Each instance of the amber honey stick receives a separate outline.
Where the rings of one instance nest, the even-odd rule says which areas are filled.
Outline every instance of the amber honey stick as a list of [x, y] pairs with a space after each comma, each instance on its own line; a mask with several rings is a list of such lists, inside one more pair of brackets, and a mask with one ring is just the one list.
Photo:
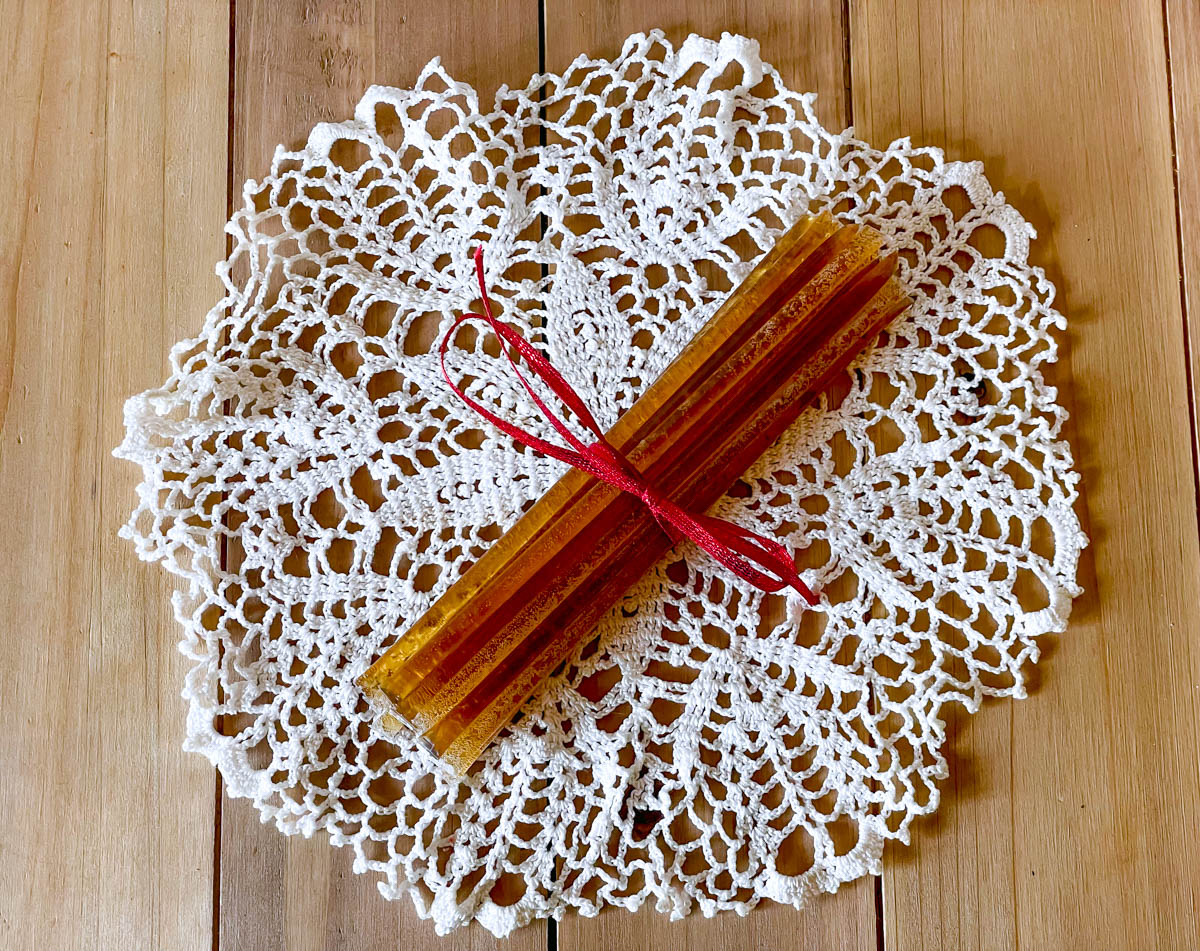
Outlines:
[[[700, 543], [724, 568], [770, 591], [788, 585], [810, 598], [783, 546], [699, 513], [716, 501], [754, 460], [909, 302], [893, 276], [895, 259], [882, 257], [882, 239], [868, 227], [837, 227], [824, 215], [805, 219], [789, 230], [683, 351], [613, 428], [585, 447], [551, 417], [547, 417], [579, 452], [543, 444], [549, 454], [568, 453], [572, 468], [358, 680], [388, 730], [415, 732], [454, 769], [464, 773], [537, 687], [588, 635], [610, 606], [684, 534]], [[586, 408], [572, 405], [573, 391], [539, 355], [521, 349], [524, 339], [510, 340], [576, 415], [591, 418]], [[491, 415], [460, 392], [475, 408], [522, 442], [541, 442]], [[506, 338], [515, 332], [494, 322], [493, 329]]]
[[[769, 318], [779, 295], [791, 291], [788, 283], [808, 257], [837, 230], [827, 214], [815, 218], [803, 218], [787, 233], [670, 365], [608, 432], [609, 442], [621, 452], [635, 451], [662, 415], [673, 410], [754, 329]], [[439, 632], [444, 635], [451, 621], [470, 607], [483, 605], [473, 595], [486, 586], [494, 589], [498, 583], [512, 589], [543, 565], [537, 555], [550, 559], [557, 549], [555, 543], [565, 543], [583, 523], [619, 494], [616, 489], [574, 468], [567, 473], [455, 583], [453, 590], [438, 600], [413, 628], [409, 629], [364, 677], [364, 688], [404, 664]], [[532, 539], [547, 532], [557, 532], [534, 550], [528, 548]], [[463, 614], [465, 626], [474, 626], [480, 619], [477, 615]]]
[[[629, 459], [653, 481], [674, 484], [708, 468], [720, 442], [711, 435], [724, 429], [723, 420], [740, 417], [747, 401], [764, 400], [762, 386], [790, 376], [787, 368], [802, 363], [815, 342], [824, 338], [818, 322], [836, 320], [848, 308], [838, 295], [853, 292], [869, 297], [887, 278], [886, 267], [878, 258], [878, 237], [873, 233], [844, 230], [826, 259], [832, 264], [779, 309], [747, 345], [710, 377], [633, 452]], [[648, 525], [638, 498], [618, 493], [562, 552], [570, 557], [557, 558], [519, 589], [495, 592], [484, 608], [490, 623], [479, 623], [460, 646], [444, 657], [439, 669], [414, 670], [412, 661], [400, 671], [409, 680], [410, 692], [392, 699], [397, 711], [415, 730], [427, 730], [485, 676], [555, 606], [571, 595], [593, 566], [622, 555], [631, 533]], [[438, 633], [437, 644], [453, 641], [452, 622]], [[858, 271], [859, 264], [875, 260], [875, 270]], [[534, 545], [549, 547], [551, 543], [538, 538]], [[852, 283], [865, 274], [867, 284]], [[746, 368], [755, 360], [752, 374]]]
[[[403, 718], [403, 683], [415, 686], [469, 634], [480, 631], [488, 613], [503, 607], [510, 600], [497, 597], [497, 592], [528, 592], [524, 585], [589, 526], [608, 521], [605, 512], [613, 503], [629, 505], [617, 489], [578, 470], [571, 470], [534, 505], [391, 649], [362, 679], [368, 693], [387, 682], [386, 699]], [[838, 231], [827, 214], [814, 219], [803, 219], [785, 234], [758, 268], [735, 291], [715, 315], [607, 435], [618, 451], [637, 451], [655, 427], [680, 414], [680, 406], [728, 360], [728, 353], [741, 348], [752, 334], [779, 312], [781, 300], [794, 296], [797, 287], [817, 270], [803, 266]], [[835, 252], [847, 243], [845, 232], [833, 243]], [[677, 451], [687, 445], [676, 439]]]

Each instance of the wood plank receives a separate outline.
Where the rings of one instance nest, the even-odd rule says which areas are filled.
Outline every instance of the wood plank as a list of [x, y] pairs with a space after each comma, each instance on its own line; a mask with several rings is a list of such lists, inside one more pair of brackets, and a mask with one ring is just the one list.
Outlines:
[[[372, 82], [411, 87], [425, 63], [438, 54], [454, 77], [474, 84], [486, 104], [499, 84], [523, 85], [538, 66], [537, 5], [531, 0], [461, 4], [447, 17], [445, 7], [414, 2], [388, 3], [356, 2], [324, 6], [301, 0], [249, 0], [236, 5], [232, 177], [236, 197], [245, 179], [266, 174], [276, 143], [300, 147], [315, 122], [349, 118], [357, 101]], [[357, 951], [402, 947], [481, 948], [500, 944], [476, 924], [439, 940], [431, 922], [420, 920], [409, 901], [385, 902], [377, 892], [374, 877], [352, 874], [350, 850], [331, 847], [323, 835], [310, 840], [283, 837], [273, 827], [263, 826], [249, 802], [225, 800], [221, 828], [221, 947], [240, 951], [353, 948]], [[513, 951], [544, 948], [547, 928], [541, 923], [523, 929], [502, 945]]]
[[159, 569], [141, 564], [115, 533], [133, 506], [137, 469], [109, 455], [123, 434], [122, 401], [166, 377], [168, 345], [194, 324], [218, 286], [208, 265], [224, 245], [228, 9], [224, 3], [129, 5], [94, 0], [64, 5], [5, 3], [4, 80], [0, 128], [11, 151], [0, 176], [12, 208], [0, 224], [0, 282], [4, 304], [0, 325], [0, 507], [9, 515], [0, 545], [0, 662], [6, 677], [1, 695], [0, 794], [8, 824], [0, 849], [0, 945], [11, 947], [208, 949], [212, 930], [213, 771], [202, 759], [182, 752], [184, 709], [179, 697], [185, 667], [169, 602], [172, 583]]
[[1184, 314], [1188, 325], [1194, 432], [1200, 437], [1200, 411], [1196, 398], [1197, 383], [1200, 379], [1200, 171], [1197, 164], [1200, 160], [1200, 58], [1195, 45], [1200, 33], [1200, 5], [1186, 0], [1168, 0], [1165, 4], [1174, 135], [1179, 234], [1181, 245], [1182, 284]]
[[940, 815], [914, 826], [914, 846], [885, 852], [885, 944], [891, 950], [997, 948], [1188, 948], [1200, 946], [1193, 834], [1200, 820], [1197, 690], [1200, 564], [1180, 295], [1162, 11], [1157, 1], [1049, 4], [917, 1], [851, 2], [853, 105], [858, 132], [878, 145], [907, 134], [917, 143], [943, 146], [952, 159], [983, 159], [991, 179], [1040, 231], [1032, 256], [1058, 286], [1058, 305], [1071, 322], [1056, 379], [1073, 414], [1071, 439], [1086, 493], [1079, 510], [1092, 539], [1079, 578], [1085, 589], [1067, 633], [1049, 641], [1036, 689], [1027, 701], [990, 704], [974, 718], [951, 717], [950, 771]]
[[[560, 73], [580, 52], [593, 57], [616, 57], [627, 35], [660, 27], [676, 47], [692, 32], [716, 38], [724, 31], [751, 36], [760, 40], [763, 58], [776, 66], [791, 89], [817, 91], [817, 113], [827, 126], [838, 130], [847, 123], [841, 2], [822, 0], [799, 4], [775, 2], [662, 4], [619, 0], [602, 6], [583, 2], [551, 4], [546, 10], [546, 68]], [[559, 947], [567, 951], [583, 949], [689, 947], [738, 948], [876, 948], [874, 879], [866, 878], [844, 886], [836, 894], [822, 896], [802, 911], [764, 901], [744, 919], [728, 913], [707, 920], [697, 911], [681, 922], [673, 922], [647, 905], [635, 913], [609, 908], [591, 920], [570, 913], [558, 926]]]

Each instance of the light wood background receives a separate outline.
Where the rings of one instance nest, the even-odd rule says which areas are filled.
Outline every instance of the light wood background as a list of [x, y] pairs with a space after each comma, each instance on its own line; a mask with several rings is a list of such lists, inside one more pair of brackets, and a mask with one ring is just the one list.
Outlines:
[[578, 52], [612, 56], [629, 32], [659, 26], [677, 43], [690, 32], [753, 34], [793, 88], [817, 90], [822, 120], [883, 144], [900, 134], [986, 164], [990, 178], [1040, 230], [1034, 256], [1055, 281], [1071, 324], [1056, 378], [1072, 416], [1070, 436], [1085, 483], [1080, 513], [1093, 541], [1082, 564], [1083, 595], [1067, 634], [1049, 643], [1032, 697], [951, 721], [942, 810], [915, 827], [913, 846], [887, 848], [882, 878], [862, 880], [800, 912], [778, 907], [672, 924], [650, 910], [530, 926], [506, 943], [513, 951], [647, 948], [964, 949], [1195, 949], [1200, 947], [1200, 548], [1194, 382], [1200, 367], [1200, 7], [1195, 0], [795, 0], [614, 0], [364, 0], [336, 3], [313, 0], [0, 0], [0, 197], [0, 588], [0, 947], [68, 949], [483, 949], [499, 943], [478, 927], [439, 940], [406, 904], [386, 904], [327, 842], [282, 839], [242, 801], [228, 801], [204, 759], [183, 753], [182, 666], [163, 573], [139, 563], [115, 533], [132, 504], [137, 471], [108, 454], [121, 438], [123, 399], [163, 380], [169, 344], [193, 330], [220, 291], [211, 266], [224, 255], [223, 221], [239, 183], [264, 172], [275, 143], [298, 144], [315, 121], [346, 116], [368, 83], [409, 84], [432, 55], [484, 93], [566, 65]]

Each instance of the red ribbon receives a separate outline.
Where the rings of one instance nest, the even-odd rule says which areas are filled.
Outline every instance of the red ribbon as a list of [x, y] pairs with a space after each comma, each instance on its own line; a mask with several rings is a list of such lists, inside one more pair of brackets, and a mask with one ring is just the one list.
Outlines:
[[[582, 399], [558, 371], [520, 334], [493, 316], [484, 275], [482, 246], [473, 255], [485, 314], [467, 313], [459, 317], [446, 332], [440, 344], [441, 371], [449, 386], [465, 403], [499, 429], [530, 448], [592, 474], [599, 479], [641, 499], [673, 542], [686, 536], [739, 577], [768, 593], [791, 586], [813, 606], [818, 600], [798, 576], [790, 553], [784, 546], [728, 521], [684, 510], [652, 485], [610, 444]], [[545, 418], [572, 448], [565, 448], [542, 439], [502, 419], [465, 394], [451, 379], [444, 360], [452, 337], [461, 324], [476, 319], [486, 321], [500, 339], [518, 351], [525, 363], [597, 439], [585, 445], [545, 404], [522, 373], [506, 347], [501, 349], [518, 379]]]

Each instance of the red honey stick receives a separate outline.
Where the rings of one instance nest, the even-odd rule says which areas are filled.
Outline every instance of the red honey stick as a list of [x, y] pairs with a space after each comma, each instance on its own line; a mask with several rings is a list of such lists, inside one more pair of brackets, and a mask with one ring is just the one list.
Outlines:
[[[664, 552], [663, 542], [648, 535], [643, 544], [631, 550], [606, 584], [617, 591], [615, 598], [606, 598], [599, 589], [591, 602], [562, 613], [569, 616], [554, 619], [548, 627], [552, 630], [555, 623], [561, 624], [533, 658], [526, 660], [499, 690], [490, 689], [470, 698], [426, 736], [430, 744], [453, 769], [464, 774], [542, 681], [582, 643], [586, 641], [595, 624], [644, 569], [642, 564], [653, 564]], [[766, 447], [787, 425], [782, 421], [791, 414], [783, 408], [794, 403], [808, 404], [823, 388], [826, 381], [846, 366], [851, 360], [836, 358], [831, 347], [826, 357], [828, 370], [821, 381], [810, 386], [793, 383], [785, 384], [773, 402], [772, 411], [778, 417], [755, 434], [755, 440]], [[868, 342], [907, 307], [909, 302], [897, 288], [856, 330], [859, 341]], [[505, 678], [497, 671], [497, 681]]]
[[[608, 573], [600, 573], [554, 613], [543, 625], [500, 665], [428, 735], [435, 748], [457, 769], [465, 770], [541, 680], [577, 646], [603, 614], [639, 575], [664, 554], [669, 543], [652, 531], [644, 531], [623, 550], [621, 559]], [[683, 498], [688, 505], [703, 504], [713, 498], [712, 485], [732, 483], [744, 470], [746, 457], [756, 458], [824, 386], [830, 377], [843, 369], [872, 337], [908, 304], [893, 281], [859, 315], [805, 365], [807, 369], [778, 388], [754, 425], [725, 440], [720, 452], [731, 462], [692, 481]]]
[[[359, 681], [370, 696], [386, 703], [402, 667], [412, 679], [431, 671], [457, 644], [456, 637], [482, 624], [495, 599], [475, 597], [486, 587], [494, 592], [498, 586], [515, 590], [521, 581], [538, 570], [587, 523], [591, 513], [614, 499], [618, 490], [580, 470], [571, 469], [416, 622]], [[804, 219], [787, 232], [671, 365], [610, 431], [611, 442], [623, 453], [640, 446], [666, 413], [677, 409], [681, 400], [695, 389], [695, 380], [706, 380], [731, 350], [736, 350], [777, 309], [779, 300], [794, 295], [795, 287], [812, 276], [804, 263], [836, 230], [827, 212], [813, 219]]]
[[[830, 267], [830, 275], [840, 279], [812, 280], [793, 301], [780, 308], [737, 358], [726, 363], [718, 373], [731, 377], [698, 407], [685, 405], [659, 428], [650, 441], [629, 456], [653, 480], [668, 486], [687, 476], [689, 469], [703, 469], [712, 432], [728, 420], [747, 416], [756, 398], [760, 403], [774, 380], [802, 361], [829, 332], [821, 324], [835, 322], [854, 307], [840, 295], [858, 273], [874, 274], [876, 286], [888, 277], [874, 255], [879, 244], [869, 240], [864, 248], [844, 241], [836, 246], [834, 261], [844, 264], [840, 272]], [[618, 556], [626, 536], [641, 522], [650, 521], [638, 498], [620, 493], [605, 507], [544, 571], [533, 576], [517, 590], [504, 592], [479, 624], [449, 652], [443, 652], [436, 667], [411, 676], [407, 667], [400, 673], [410, 684], [408, 691], [393, 699], [397, 710], [416, 730], [428, 729], [536, 625], [592, 571], [592, 562]], [[555, 546], [557, 539], [535, 539], [531, 545]], [[875, 260], [875, 266], [860, 272], [851, 269]], [[758, 361], [754, 376], [745, 373], [745, 366]], [[801, 319], [791, 317], [793, 303]], [[441, 636], [428, 646], [441, 646]]]

